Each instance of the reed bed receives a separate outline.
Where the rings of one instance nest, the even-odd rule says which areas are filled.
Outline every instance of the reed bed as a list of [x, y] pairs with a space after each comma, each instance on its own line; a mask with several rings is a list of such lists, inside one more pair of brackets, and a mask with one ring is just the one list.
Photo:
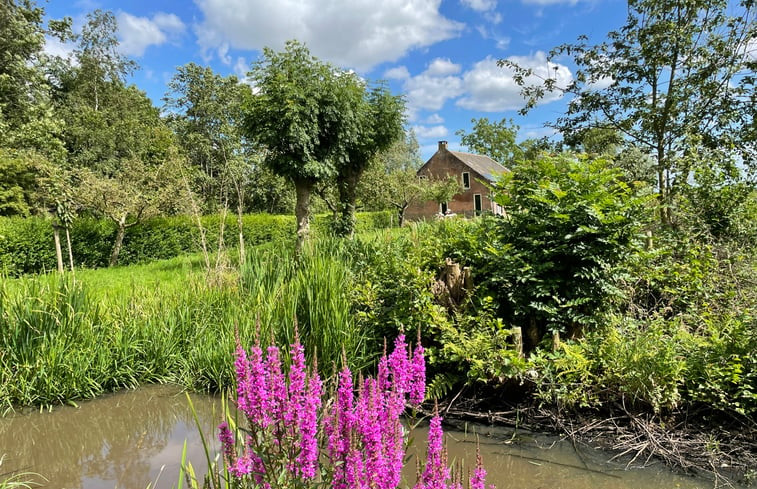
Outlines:
[[[327, 239], [309, 246], [297, 260], [290, 249], [251, 249], [246, 263], [228, 272], [232, 278], [219, 285], [191, 267], [177, 267], [176, 276], [163, 284], [147, 280], [144, 273], [135, 275], [119, 293], [105, 293], [82, 277], [47, 275], [0, 282], [0, 412], [23, 406], [50, 406], [79, 399], [92, 398], [105, 392], [151, 383], [177, 383], [197, 391], [216, 392], [234, 385], [233, 358], [236, 333], [248, 345], [259, 336], [265, 344], [272, 335], [280, 345], [293, 342], [295, 320], [309, 356], [317, 355], [320, 367], [327, 376], [335, 364], [340, 366], [343, 347], [353, 367], [360, 367], [370, 361], [366, 347], [370, 335], [353, 321], [350, 298], [351, 273], [337, 242]], [[99, 288], [102, 278], [90, 282]]]

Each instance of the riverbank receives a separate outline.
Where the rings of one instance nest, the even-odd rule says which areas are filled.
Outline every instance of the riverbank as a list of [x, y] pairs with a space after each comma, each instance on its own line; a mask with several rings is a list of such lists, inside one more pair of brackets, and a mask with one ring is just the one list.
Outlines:
[[711, 481], [714, 487], [757, 487], [757, 422], [747, 417], [727, 416], [702, 406], [697, 410], [669, 412], [664, 418], [647, 413], [631, 413], [621, 405], [601, 410], [568, 410], [555, 406], [542, 406], [530, 403], [505, 404], [493, 397], [479, 398], [462, 396], [442, 403], [439, 407], [449, 425], [460, 428], [471, 422], [481, 423], [535, 432], [550, 433], [576, 446], [605, 450], [612, 455], [611, 460], [623, 465], [628, 469], [638, 469], [662, 464], [677, 472]]

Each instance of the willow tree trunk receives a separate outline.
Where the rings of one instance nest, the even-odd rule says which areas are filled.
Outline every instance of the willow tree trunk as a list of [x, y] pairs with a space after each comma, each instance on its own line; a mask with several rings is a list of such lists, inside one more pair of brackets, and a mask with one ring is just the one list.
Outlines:
[[312, 182], [299, 180], [294, 182], [295, 184], [296, 195], [295, 214], [297, 227], [296, 232], [297, 238], [295, 251], [298, 256], [301, 252], [305, 241], [309, 233], [310, 201], [313, 188]]
[[357, 187], [362, 171], [356, 171], [348, 171], [341, 175], [338, 183], [340, 214], [335, 231], [338, 236], [350, 237], [354, 234], [356, 222], [355, 211], [356, 211]]
[[72, 252], [72, 247], [70, 235], [70, 231], [68, 226], [65, 227], [65, 228], [68, 252], [69, 263], [71, 272], [74, 272], [74, 264]]
[[109, 267], [116, 266], [122, 245], [126, 227], [126, 215], [122, 219], [117, 222], [118, 228], [116, 237], [113, 249], [111, 255], [109, 263]]

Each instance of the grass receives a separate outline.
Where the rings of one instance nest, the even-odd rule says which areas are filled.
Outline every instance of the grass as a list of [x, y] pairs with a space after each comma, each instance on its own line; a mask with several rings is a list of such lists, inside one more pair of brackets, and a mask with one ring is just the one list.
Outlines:
[[350, 296], [351, 274], [336, 240], [324, 239], [309, 245], [296, 266], [292, 251], [269, 245], [250, 249], [245, 265], [228, 269], [220, 281], [206, 275], [201, 254], [138, 265], [94, 270], [77, 270], [75, 277], [51, 275], [5, 280], [0, 283], [0, 411], [28, 405], [53, 405], [77, 399], [92, 398], [108, 391], [150, 383], [178, 383], [196, 391], [219, 391], [234, 385], [233, 358], [236, 332], [248, 347], [257, 336], [274, 337], [279, 344], [292, 343], [295, 318], [309, 356], [317, 354], [323, 373], [341, 362], [343, 348], [349, 355], [352, 368], [365, 365], [369, 360], [366, 344], [370, 334], [352, 319]]

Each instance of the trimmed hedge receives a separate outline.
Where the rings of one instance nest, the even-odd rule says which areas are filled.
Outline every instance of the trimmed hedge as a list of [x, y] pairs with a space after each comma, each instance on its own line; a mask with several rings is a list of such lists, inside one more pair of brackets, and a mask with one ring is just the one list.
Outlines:
[[[50, 219], [34, 218], [0, 217], [0, 274], [11, 276], [49, 271], [56, 269], [56, 261], [52, 226]], [[119, 258], [119, 264], [124, 265], [174, 257], [183, 254], [201, 251], [200, 236], [194, 218], [187, 216], [154, 218], [127, 229]], [[107, 219], [79, 218], [73, 222], [71, 230], [72, 247], [75, 265], [79, 267], [95, 268], [107, 266], [116, 233], [116, 225]], [[290, 215], [251, 214], [243, 216], [245, 244], [251, 246], [278, 241], [286, 242], [294, 239], [295, 219]], [[358, 232], [386, 228], [396, 224], [394, 213], [390, 211], [358, 213]], [[201, 217], [209, 249], [216, 249], [220, 224], [220, 214]], [[224, 240], [227, 246], [234, 247], [238, 243], [236, 215], [228, 214], [225, 223]], [[327, 233], [331, 222], [330, 216], [319, 215], [314, 218], [312, 228], [315, 233]], [[65, 256], [65, 235], [61, 238]]]

